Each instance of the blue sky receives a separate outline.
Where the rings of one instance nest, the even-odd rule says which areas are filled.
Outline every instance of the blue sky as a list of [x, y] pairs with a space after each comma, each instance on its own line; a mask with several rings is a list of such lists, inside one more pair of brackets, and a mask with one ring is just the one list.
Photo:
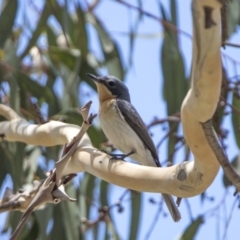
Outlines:
[[[133, 66], [126, 76], [125, 82], [129, 89], [132, 102], [142, 117], [145, 123], [149, 123], [155, 115], [160, 118], [166, 117], [166, 105], [163, 100], [162, 91], [163, 78], [160, 66], [160, 48], [163, 38], [161, 25], [155, 20], [145, 17], [139, 27], [138, 33], [142, 36], [137, 38], [134, 51], [133, 60]], [[103, 0], [95, 10], [96, 13], [105, 25], [112, 36], [119, 44], [125, 64], [127, 64], [129, 51], [129, 41], [128, 37], [121, 34], [129, 32], [129, 21], [135, 19], [137, 15], [137, 11], [127, 9], [127, 7], [113, 1], [107, 0]], [[200, 229], [197, 235], [196, 239], [222, 239], [225, 227], [225, 214], [229, 215], [233, 203], [235, 199], [232, 196], [234, 189], [229, 187], [225, 204], [220, 209], [220, 211], [210, 211], [206, 216], [205, 222]], [[160, 238], [165, 240], [178, 239], [179, 236], [190, 222], [189, 214], [186, 205], [185, 200], [183, 200], [180, 207], [182, 219], [179, 223], [174, 223], [169, 216], [166, 218], [160, 216], [154, 229], [149, 239], [155, 240]], [[225, 194], [225, 189], [223, 188], [222, 179], [223, 174], [221, 169], [214, 182], [207, 190], [207, 195], [215, 197], [215, 202], [205, 201], [203, 205], [199, 196], [187, 199], [191, 208], [193, 218], [197, 218], [199, 214], [203, 214], [217, 205]], [[158, 207], [149, 203], [149, 198], [151, 197], [158, 201], [160, 199], [159, 194], [145, 193], [144, 197], [143, 210], [141, 218], [141, 223], [138, 239], [143, 240], [151, 225]], [[178, 1], [178, 12], [179, 28], [192, 35], [191, 7], [190, 0]], [[124, 240], [127, 239], [129, 228], [129, 202], [124, 203], [125, 211], [120, 214], [113, 210], [113, 215], [118, 231]], [[192, 47], [192, 40], [186, 36], [180, 35], [180, 43], [187, 71], [185, 75], [189, 75], [191, 67]], [[238, 150], [232, 136], [232, 130], [230, 127], [230, 116], [224, 120], [224, 126], [228, 129], [230, 128], [229, 138], [226, 142], [228, 146], [227, 153], [230, 159], [238, 154]], [[228, 228], [227, 239], [235, 239], [237, 232], [240, 218], [239, 211], [236, 207], [232, 217], [230, 224]], [[155, 15], [159, 16], [159, 10], [158, 1], [149, 0], [151, 1], [143, 1], [143, 9]], [[81, 87], [91, 93], [90, 97], [86, 97], [83, 101], [93, 100], [93, 112], [98, 112], [98, 102], [97, 95], [91, 92], [85, 85]], [[116, 186], [112, 186], [112, 192], [110, 196], [110, 202], [115, 203], [121, 195], [124, 189]], [[100, 54], [93, 29], [89, 27], [89, 32], [91, 35], [91, 48], [96, 54], [100, 56]], [[239, 49], [227, 47], [227, 49], [222, 51], [239, 61], [240, 51]], [[159, 126], [150, 130], [154, 133], [153, 137], [156, 144], [163, 137], [164, 133]], [[166, 141], [161, 147], [159, 153], [161, 162], [167, 159], [166, 150], [167, 146]], [[231, 42], [240, 43], [240, 33], [232, 35]], [[176, 158], [176, 163], [183, 161], [183, 151], [179, 151]], [[234, 72], [229, 61], [228, 63], [229, 76], [232, 76]], [[168, 9], [169, 1], [162, 1], [166, 9]], [[142, 37], [147, 35], [156, 33], [157, 37]], [[137, 6], [137, 1], [131, 0], [130, 3]], [[236, 69], [240, 70], [239, 64]], [[103, 74], [107, 73], [103, 69]]]

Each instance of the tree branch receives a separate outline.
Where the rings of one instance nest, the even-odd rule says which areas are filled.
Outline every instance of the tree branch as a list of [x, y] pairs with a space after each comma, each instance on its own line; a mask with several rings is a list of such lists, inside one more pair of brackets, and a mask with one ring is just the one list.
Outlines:
[[[94, 148], [86, 134], [83, 135], [71, 157], [62, 171], [61, 176], [86, 171], [111, 183], [130, 189], [138, 191], [166, 193], [180, 197], [191, 197], [200, 194], [208, 188], [218, 173], [219, 165], [217, 158], [207, 139], [201, 124], [212, 118], [218, 102], [221, 84], [221, 64], [220, 49], [221, 43], [220, 22], [220, 5], [217, 1], [201, 0], [193, 0], [193, 7], [194, 29], [194, 39], [192, 79], [191, 87], [183, 103], [181, 111], [181, 118], [186, 141], [194, 155], [194, 161], [188, 161], [166, 168], [161, 168], [142, 166], [122, 161], [110, 161], [110, 156]], [[0, 123], [0, 134], [4, 134], [4, 140], [9, 141], [19, 141], [34, 145], [50, 146], [68, 144], [72, 141], [74, 136], [81, 132], [81, 128], [75, 125], [54, 121], [50, 121], [42, 125], [38, 125], [30, 124], [25, 120], [21, 118], [12, 110], [8, 106], [0, 105], [0, 114], [6, 117], [9, 120]], [[51, 178], [46, 184], [51, 188], [51, 184], [55, 180]], [[206, 6], [210, 9], [206, 15]]]

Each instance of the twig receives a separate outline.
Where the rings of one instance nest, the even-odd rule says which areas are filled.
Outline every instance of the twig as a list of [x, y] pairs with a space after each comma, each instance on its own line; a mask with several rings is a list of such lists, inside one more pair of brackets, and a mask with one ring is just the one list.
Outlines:
[[[9, 240], [13, 240], [17, 238], [31, 213], [38, 207], [47, 203], [58, 203], [62, 200], [73, 201], [77, 201], [71, 198], [66, 194], [64, 189], [64, 185], [68, 183], [76, 175], [72, 174], [71, 176], [62, 178], [62, 173], [70, 158], [76, 149], [83, 136], [86, 132], [88, 128], [91, 124], [96, 115], [92, 115], [88, 116], [90, 107], [92, 102], [90, 100], [80, 111], [83, 117], [83, 124], [77, 136], [71, 141], [69, 145], [65, 146], [65, 148], [63, 152], [64, 156], [56, 163], [56, 167], [44, 181], [40, 182], [36, 185], [34, 195], [30, 197], [30, 203], [27, 208], [22, 217], [17, 227]], [[10, 200], [12, 201], [12, 208], [20, 208], [21, 204], [16, 206], [17, 200], [16, 202], [13, 195], [13, 200], [11, 194], [7, 194], [11, 196]], [[18, 199], [20, 194], [16, 194]], [[3, 198], [3, 203], [6, 202]]]
[[165, 140], [172, 134], [174, 129], [178, 123], [179, 122], [174, 122], [171, 128], [170, 129], [160, 141], [157, 145], [157, 149], [159, 149], [159, 148], [162, 144], [164, 141]]
[[221, 100], [223, 100], [225, 104], [226, 105], [232, 108], [233, 111], [239, 115], [240, 115], [240, 109], [237, 108], [231, 104], [229, 104], [226, 100], [226, 99], [221, 96]]
[[191, 220], [192, 222], [194, 220], [191, 208], [191, 204], [190, 206], [189, 202], [187, 198], [185, 200], [184, 198], [186, 205], [187, 209]]
[[122, 212], [123, 208], [121, 204], [122, 203], [125, 196], [129, 190], [130, 189], [125, 189], [125, 190], [122, 194], [118, 201], [110, 206], [103, 206], [99, 208], [98, 207], [99, 214], [97, 218], [93, 220], [89, 221], [90, 220], [85, 220], [86, 228], [87, 229], [91, 228], [92, 227], [101, 221], [106, 221], [106, 216], [108, 221], [110, 219], [108, 218], [110, 210], [111, 210], [116, 207], [118, 207]]
[[[90, 6], [88, 6], [88, 11], [91, 12], [92, 12], [97, 5], [102, 1], [100, 0], [94, 0]], [[86, 2], [87, 2], [87, 1], [86, 0]]]
[[72, 141], [66, 146], [65, 147], [63, 152], [64, 156], [58, 161], [56, 163], [56, 181], [57, 185], [60, 184], [60, 180], [62, 176], [62, 173], [70, 158], [75, 151], [83, 136], [91, 125], [93, 120], [97, 115], [95, 114], [90, 114], [89, 118], [88, 116], [89, 112], [92, 102], [90, 100], [80, 111], [82, 115], [83, 119], [83, 123], [81, 128], [79, 132], [76, 137], [74, 137]]
[[226, 197], [228, 193], [228, 190], [226, 189], [219, 203], [213, 208], [208, 210], [203, 214], [205, 215], [209, 215], [209, 217], [212, 217], [215, 213], [215, 212], [219, 210], [219, 209], [225, 202]]
[[[67, 47], [70, 47], [70, 43], [69, 42], [68, 37], [65, 30], [63, 25], [60, 19], [62, 18], [59, 18], [59, 12], [57, 12], [52, 2], [50, 0], [49, 3], [52, 9], [55, 14], [55, 16], [57, 19], [61, 27], [66, 41]], [[58, 4], [57, 2], [56, 4]]]
[[138, 10], [140, 13], [145, 15], [158, 21], [163, 25], [176, 32], [182, 33], [184, 35], [190, 38], [192, 38], [192, 36], [186, 32], [182, 30], [181, 30], [171, 23], [164, 20], [154, 15], [149, 12], [145, 11], [142, 9], [136, 6], [132, 5], [129, 3], [122, 0], [118, 0], [116, 1], [127, 6], [130, 8]]
[[148, 129], [154, 126], [167, 122], [180, 122], [181, 120], [182, 119], [178, 116], [168, 116], [168, 117], [160, 119], [155, 119], [148, 125], [147, 126]]
[[39, 123], [42, 124], [46, 124], [44, 123], [49, 122], [45, 120], [37, 103], [32, 103], [33, 106], [38, 118]]
[[238, 201], [240, 200], [237, 198], [236, 198], [232, 206], [231, 210], [229, 214], [229, 217], [226, 223], [224, 232], [223, 236], [223, 240], [226, 239], [227, 232], [230, 222], [231, 221], [234, 209], [237, 202]]
[[237, 173], [233, 167], [230, 163], [222, 148], [216, 138], [214, 130], [213, 131], [211, 120], [208, 121], [202, 124], [202, 127], [208, 142], [214, 153], [217, 159], [222, 167], [224, 172], [228, 179], [236, 188], [239, 193], [240, 190], [240, 177]]
[[[53, 203], [58, 204], [61, 200], [76, 201], [76, 199], [71, 198], [65, 193], [63, 184], [62, 186], [57, 187], [53, 178], [54, 173], [52, 172], [50, 176], [48, 178], [43, 181], [38, 181], [38, 183], [35, 187], [36, 194], [35, 195], [32, 199], [26, 210], [22, 216], [18, 225], [14, 231], [10, 239], [11, 240], [16, 240], [19, 235], [22, 229], [28, 218], [35, 209], [47, 203]], [[22, 202], [22, 198], [20, 197], [21, 193], [17, 193], [17, 195], [19, 202]], [[72, 179], [71, 177], [67, 179], [64, 179], [65, 184], [66, 183]], [[24, 190], [23, 195], [25, 192]]]
[[155, 227], [161, 212], [162, 212], [163, 199], [159, 204], [158, 211], [156, 213], [152, 223], [145, 237], [145, 240], [148, 240], [149, 239], [151, 234]]
[[227, 42], [225, 42], [224, 45], [232, 47], [240, 48], [240, 44], [233, 43]]

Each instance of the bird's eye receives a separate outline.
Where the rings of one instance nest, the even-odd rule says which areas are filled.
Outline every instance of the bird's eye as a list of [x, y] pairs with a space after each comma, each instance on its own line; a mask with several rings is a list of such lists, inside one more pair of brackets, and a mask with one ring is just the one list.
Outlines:
[[108, 84], [109, 87], [114, 87], [115, 85], [114, 81], [109, 81]]

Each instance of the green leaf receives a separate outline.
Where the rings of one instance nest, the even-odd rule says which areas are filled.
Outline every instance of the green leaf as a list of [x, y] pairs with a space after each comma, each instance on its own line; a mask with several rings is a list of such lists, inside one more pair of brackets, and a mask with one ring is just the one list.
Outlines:
[[39, 227], [39, 234], [38, 238], [40, 239], [44, 239], [45, 240], [49, 239], [46, 232], [47, 228], [49, 224], [49, 222], [52, 218], [53, 212], [53, 208], [55, 208], [55, 205], [49, 205], [51, 204], [47, 205], [46, 205], [44, 209], [38, 210], [33, 213], [34, 214]]
[[13, 155], [14, 153], [14, 160], [12, 163], [12, 175], [11, 173], [12, 180], [14, 184], [14, 190], [17, 190], [22, 187], [23, 181], [22, 177], [23, 169], [23, 163], [25, 155], [25, 150], [26, 144], [21, 142], [19, 143], [14, 143], [15, 147], [14, 145]]
[[[14, 71], [13, 74], [15, 77], [17, 81], [21, 91], [25, 91], [25, 95], [27, 93], [29, 94], [30, 92], [30, 96], [36, 97], [40, 103], [44, 101], [47, 102], [51, 102], [53, 99], [53, 94], [49, 88], [45, 86], [40, 85], [37, 81], [35, 81], [32, 79], [27, 75], [19, 71]], [[29, 99], [25, 99], [25, 101], [27, 100]]]
[[[134, 25], [132, 27], [130, 24], [130, 28], [129, 45], [129, 61], [128, 59], [129, 64], [128, 68], [130, 68], [131, 67], [133, 63], [134, 49], [135, 45], [135, 41], [137, 34], [138, 29], [142, 20], [144, 15], [143, 14], [141, 11], [139, 11], [138, 16]], [[142, 9], [143, 5], [142, 0], [138, 0], [137, 2], [138, 4], [138, 8], [141, 9]]]
[[[70, 239], [82, 239], [80, 231], [80, 213], [76, 204], [71, 202], [64, 201], [60, 203], [60, 204], [53, 207], [53, 217], [54, 221], [52, 230], [51, 230], [49, 239], [57, 239], [61, 240]], [[68, 186], [66, 191], [68, 195], [74, 198], [76, 198], [76, 191], [73, 185], [72, 184], [68, 185]]]
[[36, 218], [34, 218], [33, 224], [30, 231], [27, 233], [28, 234], [21, 239], [26, 240], [31, 240], [36, 239], [38, 238], [39, 230], [39, 226], [37, 220], [36, 222]]
[[92, 206], [93, 195], [95, 187], [95, 183], [96, 177], [93, 176], [86, 172], [85, 171], [83, 180], [81, 182], [81, 189], [79, 199], [79, 204], [81, 217], [89, 219], [91, 217], [90, 212], [91, 204]]
[[240, 1], [238, 0], [230, 0], [232, 1], [227, 1], [227, 21], [228, 35], [230, 38], [230, 35], [236, 31], [238, 25], [239, 27], [240, 23]]
[[[178, 44], [178, 38], [177, 33], [166, 27], [164, 27], [164, 39], [161, 51], [161, 69], [162, 67], [164, 81], [163, 92], [164, 99], [167, 103], [167, 107], [168, 115], [171, 115], [179, 111], [183, 100], [187, 91], [188, 87], [188, 83], [185, 77], [185, 69], [183, 60]], [[162, 15], [164, 20], [172, 22], [166, 18], [166, 14], [164, 9], [165, 8], [161, 7]]]
[[98, 75], [97, 71], [96, 70], [91, 64], [88, 60], [89, 59], [84, 60], [84, 58], [82, 62], [81, 61], [81, 65], [78, 75], [79, 73], [80, 78], [86, 82], [90, 87], [96, 91], [97, 91], [96, 86], [96, 85], [92, 80], [87, 77], [86, 78], [86, 73], [90, 73], [96, 76], [97, 75]]
[[81, 51], [82, 55], [84, 59], [86, 58], [89, 51], [88, 50], [88, 42], [89, 42], [87, 33], [86, 28], [86, 23], [85, 14], [82, 9], [80, 4], [77, 4], [76, 9], [76, 11], [78, 19], [75, 23], [74, 21], [74, 26], [72, 31], [71, 34], [71, 38], [74, 44], [74, 46], [78, 47]]
[[10, 97], [10, 105], [17, 113], [21, 112], [19, 111], [20, 103], [20, 98], [19, 87], [17, 83], [17, 80], [13, 74], [14, 70], [16, 70], [20, 69], [20, 61], [16, 54], [17, 48], [15, 44], [14, 44], [12, 40], [8, 39], [5, 43], [4, 48], [5, 55], [4, 56], [4, 62], [8, 65], [9, 65], [13, 68], [12, 72], [8, 73], [5, 77], [5, 79], [7, 79], [10, 86], [10, 96], [14, 96], [15, 97]]
[[50, 91], [51, 91], [53, 98], [54, 99], [50, 102], [48, 102], [49, 111], [48, 112], [48, 116], [50, 116], [50, 117], [54, 115], [60, 111], [62, 110], [58, 96], [55, 94], [54, 89], [54, 85], [56, 82], [56, 76], [55, 76], [53, 71], [49, 68], [48, 72], [46, 88], [47, 86]]
[[105, 64], [108, 70], [109, 74], [109, 75], [113, 75], [122, 80], [123, 80], [124, 76], [124, 71], [119, 48], [116, 42], [112, 39], [102, 23], [101, 22], [96, 16], [92, 15], [88, 14], [90, 15], [87, 15], [89, 21], [95, 28], [97, 32], [101, 45], [102, 49], [105, 59]]
[[11, 34], [18, 7], [18, 1], [16, 0], [5, 0], [3, 4], [2, 2], [2, 10], [0, 18], [0, 48], [3, 48], [5, 42], [9, 36]]
[[[59, 23], [61, 27], [64, 34], [65, 35], [69, 37], [71, 36], [71, 32], [74, 26], [73, 25], [73, 21], [71, 18], [69, 14], [66, 6], [60, 6], [58, 2], [59, 1], [52, 0], [51, 0], [47, 1], [47, 2], [51, 12], [55, 17]], [[67, 39], [67, 45], [71, 45], [68, 38]]]
[[[240, 147], [240, 114], [235, 112], [234, 110], [232, 113], [232, 124], [234, 132], [235, 138], [235, 140], [238, 146], [239, 149]], [[239, 99], [238, 94], [233, 93], [232, 98], [232, 105], [238, 109], [240, 109], [240, 103]]]
[[[174, 114], [180, 111], [181, 105], [186, 93], [188, 89], [188, 82], [185, 76], [185, 69], [183, 60], [182, 55], [179, 48], [178, 38], [178, 34], [170, 29], [164, 26], [164, 38], [162, 47], [161, 52], [161, 67], [162, 69], [164, 82], [163, 87], [163, 93], [164, 99], [167, 105], [167, 114], [170, 115]], [[169, 158], [168, 161], [172, 163], [174, 154], [173, 156], [176, 141], [172, 133], [177, 132], [178, 126], [180, 124], [173, 123], [169, 123], [169, 127], [171, 130], [171, 134], [168, 141], [168, 154]], [[171, 9], [173, 16], [172, 15], [173, 20], [168, 19], [165, 11], [162, 5], [160, 5], [161, 14], [164, 20], [170, 22], [174, 21], [176, 25], [177, 18], [175, 8], [175, 1], [171, 1]]]
[[99, 148], [100, 148], [101, 144], [104, 142], [105, 138], [105, 136], [102, 130], [101, 129], [94, 126], [93, 126], [88, 129], [88, 136], [89, 136], [94, 147]]
[[52, 46], [58, 47], [58, 45], [56, 41], [57, 36], [55, 34], [51, 26], [49, 25], [50, 24], [46, 25], [46, 30], [48, 42], [49, 47]]
[[173, 25], [177, 26], [177, 17], [176, 4], [176, 0], [171, 0], [170, 4], [171, 12], [171, 16]]
[[[221, 127], [220, 127], [224, 119], [224, 115], [227, 105], [223, 105], [225, 106], [219, 106], [217, 107], [212, 120], [213, 124], [213, 126], [217, 134], [219, 133], [219, 129], [221, 129]], [[230, 92], [228, 88], [228, 82], [226, 70], [222, 66], [222, 83], [220, 96], [224, 98], [224, 99], [228, 99], [228, 96]]]
[[5, 43], [4, 48], [4, 53], [5, 51], [4, 58], [4, 62], [11, 66], [15, 69], [19, 69], [21, 64], [20, 60], [17, 56], [16, 51], [17, 53], [17, 48], [15, 44], [12, 40], [8, 39]]
[[131, 219], [130, 234], [128, 239], [130, 240], [133, 239], [138, 239], [137, 236], [140, 222], [141, 216], [141, 209], [142, 195], [141, 193], [137, 193], [133, 191], [131, 191]]
[[109, 187], [109, 183], [103, 180], [100, 180], [100, 201], [102, 206], [109, 206], [108, 201], [108, 195]]
[[197, 232], [198, 231], [200, 226], [204, 223], [203, 216], [200, 216], [190, 224], [186, 229], [180, 239], [183, 240], [190, 240], [195, 239]]
[[31, 183], [34, 179], [35, 173], [37, 169], [38, 163], [38, 159], [41, 154], [41, 151], [39, 147], [34, 147], [31, 152], [29, 156], [25, 160], [25, 168], [24, 170], [25, 174], [25, 179], [24, 179], [26, 183]]
[[18, 83], [17, 85], [17, 80], [13, 73], [9, 74], [8, 80], [10, 87], [10, 95], [15, 97], [11, 97], [10, 100], [10, 106], [18, 113], [20, 113], [20, 91]]
[[52, 117], [53, 120], [60, 120], [58, 119], [65, 120], [63, 121], [71, 124], [74, 124], [80, 126], [81, 126], [82, 122], [82, 117], [78, 109], [76, 108], [69, 108], [69, 109], [61, 111], [53, 116]]
[[80, 58], [81, 54], [79, 50], [77, 49], [73, 49], [57, 47], [51, 46], [53, 47], [49, 47], [48, 52], [50, 58], [59, 68], [60, 69], [63, 64], [69, 68], [71, 70], [73, 70], [75, 68], [76, 62]]
[[[65, 216], [62, 219], [64, 223], [64, 229], [66, 233], [66, 239], [81, 239], [80, 236], [80, 216], [79, 214], [77, 205], [75, 203], [66, 201], [63, 201], [61, 204], [61, 208], [62, 216]], [[73, 198], [76, 198], [76, 191], [72, 183], [67, 186], [67, 194]]]
[[109, 239], [115, 240], [119, 240], [121, 239], [117, 233], [114, 226], [113, 222], [110, 220], [106, 222], [107, 226], [107, 229], [105, 237], [106, 240]]
[[67, 238], [67, 234], [65, 230], [65, 225], [63, 219], [63, 218], [67, 218], [65, 216], [63, 217], [62, 207], [61, 204], [57, 204], [59, 205], [55, 205], [53, 209], [53, 217], [54, 221], [53, 223], [53, 227], [49, 235], [50, 235], [50, 239], [66, 240]]
[[[240, 174], [240, 152], [231, 162], [231, 164], [237, 173]], [[228, 179], [224, 173], [223, 176], [223, 183], [225, 187], [232, 186], [232, 184]]]
[[[4, 232], [8, 231], [10, 227], [12, 230], [12, 234], [13, 232], [16, 228], [22, 215], [22, 213], [20, 212], [14, 211], [10, 212], [12, 211], [8, 212], [7, 219], [5, 222], [4, 228], [1, 230]], [[23, 229], [24, 230], [25, 230], [26, 224], [25, 225]]]
[[43, 32], [49, 17], [51, 13], [49, 7], [47, 3], [46, 2], [43, 10], [40, 16], [40, 18], [37, 25], [36, 29], [33, 31], [31, 39], [29, 41], [27, 46], [23, 52], [20, 57], [21, 59], [25, 57], [28, 53], [31, 48], [35, 45], [41, 33]]

